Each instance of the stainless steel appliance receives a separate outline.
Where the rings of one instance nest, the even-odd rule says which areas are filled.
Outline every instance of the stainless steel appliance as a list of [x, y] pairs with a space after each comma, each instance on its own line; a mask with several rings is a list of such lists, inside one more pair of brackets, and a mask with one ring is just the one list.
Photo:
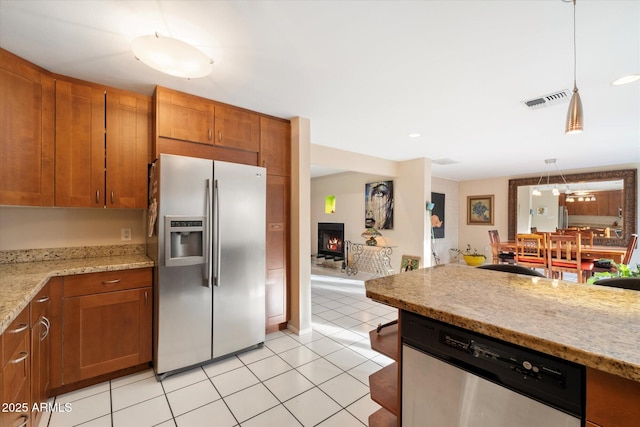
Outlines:
[[172, 155], [162, 154], [152, 168], [151, 185], [149, 256], [156, 262], [154, 328], [154, 367], [156, 374], [160, 376], [263, 344], [265, 336], [265, 290], [266, 170], [260, 167]]
[[530, 427], [543, 425], [547, 427], [579, 427], [583, 425], [584, 415], [584, 368], [579, 365], [407, 312], [401, 312], [402, 353], [402, 424], [406, 427], [487, 427]]
[[566, 207], [567, 206], [559, 206], [558, 211], [558, 229], [563, 229], [568, 228], [569, 224], [568, 217], [568, 211]]

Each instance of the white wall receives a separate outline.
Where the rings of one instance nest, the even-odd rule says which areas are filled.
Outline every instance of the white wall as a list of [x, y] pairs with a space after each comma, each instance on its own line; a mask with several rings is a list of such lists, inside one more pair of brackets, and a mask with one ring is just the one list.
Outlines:
[[[465, 181], [459, 182], [459, 210], [460, 208], [459, 223], [458, 248], [463, 249], [469, 244], [479, 252], [486, 256], [486, 262], [491, 262], [492, 258], [488, 231], [492, 229], [497, 229], [501, 240], [507, 240], [508, 232], [508, 177], [481, 180]], [[467, 225], [467, 196], [494, 195], [494, 225]]]
[[[142, 244], [146, 242], [145, 235], [146, 211], [138, 209], [114, 209], [52, 208], [8, 206], [1, 206], [0, 211], [0, 250], [34, 249], [124, 244]], [[121, 241], [121, 228], [131, 228], [131, 241]]]
[[[550, 190], [541, 191], [541, 196], [535, 196], [531, 198], [532, 204], [531, 208], [533, 212], [531, 223], [531, 227], [537, 227], [537, 230], [541, 232], [555, 232], [558, 225], [558, 218], [559, 196], [554, 196]], [[545, 211], [542, 213], [540, 208]]]

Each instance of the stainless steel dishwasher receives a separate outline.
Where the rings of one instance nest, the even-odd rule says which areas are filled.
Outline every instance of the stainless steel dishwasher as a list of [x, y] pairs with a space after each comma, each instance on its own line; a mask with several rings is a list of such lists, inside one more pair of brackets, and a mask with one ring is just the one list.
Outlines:
[[579, 427], [584, 426], [584, 367], [573, 363], [408, 312], [401, 312], [402, 353], [402, 426], [409, 427]]

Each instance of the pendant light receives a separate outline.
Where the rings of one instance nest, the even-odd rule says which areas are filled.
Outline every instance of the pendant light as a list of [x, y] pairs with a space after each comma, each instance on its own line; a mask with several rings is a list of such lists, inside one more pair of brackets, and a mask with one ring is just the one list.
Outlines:
[[565, 132], [567, 134], [573, 134], [583, 132], [583, 111], [582, 104], [576, 82], [576, 65], [577, 61], [576, 56], [576, 15], [575, 10], [576, 4], [576, 0], [573, 0], [574, 11], [573, 24], [573, 39], [574, 61], [574, 85], [573, 94], [571, 99], [567, 116]]

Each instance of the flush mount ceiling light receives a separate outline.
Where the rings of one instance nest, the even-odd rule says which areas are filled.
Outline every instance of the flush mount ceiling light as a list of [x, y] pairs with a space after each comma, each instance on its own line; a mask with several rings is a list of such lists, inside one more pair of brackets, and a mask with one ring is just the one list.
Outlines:
[[165, 37], [160, 37], [157, 32], [155, 35], [142, 36], [133, 40], [132, 45], [132, 50], [136, 58], [152, 68], [163, 73], [178, 77], [187, 78], [200, 78], [205, 77], [210, 74], [213, 68], [213, 60], [208, 57], [202, 52], [196, 48], [182, 41], [176, 39]]
[[419, 133], [413, 132], [415, 133], [411, 133], [407, 136], [410, 138], [418, 138], [422, 135]]
[[575, 16], [576, 0], [573, 0], [574, 13], [573, 16], [573, 40], [574, 62], [574, 85], [573, 94], [571, 99], [566, 121], [565, 134], [571, 134], [583, 132], [583, 110], [581, 101], [576, 82], [576, 65], [577, 61], [576, 56], [576, 20]]
[[616, 86], [628, 84], [634, 82], [638, 80], [640, 80], [640, 74], [633, 74], [625, 76], [624, 76], [613, 81], [611, 84]]

